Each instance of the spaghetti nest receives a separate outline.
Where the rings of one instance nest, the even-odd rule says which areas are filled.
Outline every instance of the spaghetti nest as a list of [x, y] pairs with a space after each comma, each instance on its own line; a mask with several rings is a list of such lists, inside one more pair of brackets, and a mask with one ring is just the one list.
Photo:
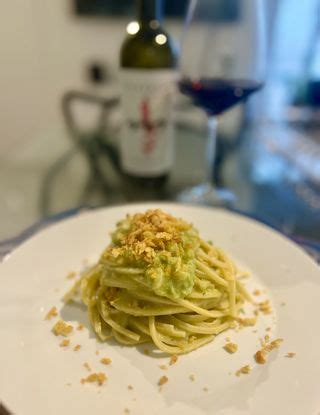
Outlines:
[[250, 299], [244, 287], [238, 280], [238, 272], [236, 267], [223, 251], [200, 238], [197, 230], [192, 225], [159, 210], [149, 210], [142, 214], [129, 215], [119, 223], [112, 235], [112, 242], [102, 254], [98, 263], [85, 273], [77, 284], [80, 291], [82, 300], [87, 307], [91, 323], [96, 333], [102, 341], [112, 337], [122, 344], [133, 345], [151, 341], [162, 351], [171, 354], [187, 353], [211, 341], [218, 334], [230, 328], [235, 327], [239, 311], [245, 301]]

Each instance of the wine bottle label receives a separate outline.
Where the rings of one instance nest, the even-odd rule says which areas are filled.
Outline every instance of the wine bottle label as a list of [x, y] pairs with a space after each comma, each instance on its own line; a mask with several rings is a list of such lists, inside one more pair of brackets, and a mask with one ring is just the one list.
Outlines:
[[148, 70], [144, 69], [122, 69], [120, 73], [121, 97], [124, 120], [120, 141], [121, 161], [123, 171], [131, 175], [147, 177], [155, 177], [169, 172], [173, 163], [174, 150], [173, 135], [173, 125], [172, 118], [176, 76], [176, 71], [169, 69]]

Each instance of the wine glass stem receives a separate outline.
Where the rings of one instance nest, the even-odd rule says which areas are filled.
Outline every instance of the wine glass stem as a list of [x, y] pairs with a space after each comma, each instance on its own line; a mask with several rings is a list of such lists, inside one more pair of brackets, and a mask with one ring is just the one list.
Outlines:
[[214, 165], [216, 157], [216, 150], [217, 128], [217, 118], [214, 116], [208, 116], [208, 133], [206, 149], [206, 166], [207, 170], [206, 174], [207, 178], [207, 182], [214, 188], [215, 187], [214, 178]]

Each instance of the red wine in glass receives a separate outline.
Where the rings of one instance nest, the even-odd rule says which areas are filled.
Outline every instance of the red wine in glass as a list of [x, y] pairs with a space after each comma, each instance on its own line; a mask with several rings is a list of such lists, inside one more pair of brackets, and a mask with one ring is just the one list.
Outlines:
[[206, 111], [208, 115], [218, 115], [240, 102], [245, 100], [249, 95], [257, 91], [263, 86], [262, 82], [252, 80], [240, 79], [207, 78], [202, 78], [198, 80], [192, 80], [188, 78], [183, 78], [179, 83], [179, 88], [182, 93], [191, 97], [195, 105], [202, 107]]

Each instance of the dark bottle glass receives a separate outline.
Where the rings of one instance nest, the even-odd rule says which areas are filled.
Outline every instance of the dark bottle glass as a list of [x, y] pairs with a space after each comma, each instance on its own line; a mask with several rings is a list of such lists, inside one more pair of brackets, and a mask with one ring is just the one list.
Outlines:
[[121, 136], [121, 164], [123, 173], [128, 180], [128, 185], [134, 184], [141, 189], [148, 189], [157, 191], [166, 181], [173, 163], [173, 127], [171, 118], [172, 114], [174, 87], [176, 79], [176, 54], [170, 37], [161, 26], [161, 0], [137, 0], [137, 20], [127, 26], [127, 35], [122, 46], [120, 56], [120, 75], [121, 95], [124, 120], [123, 130]]

